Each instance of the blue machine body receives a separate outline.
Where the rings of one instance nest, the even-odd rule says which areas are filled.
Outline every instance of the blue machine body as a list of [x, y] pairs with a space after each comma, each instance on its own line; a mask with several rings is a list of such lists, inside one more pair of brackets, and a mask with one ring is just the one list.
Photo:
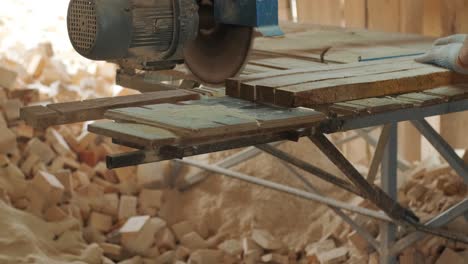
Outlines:
[[226, 24], [246, 26], [256, 27], [259, 32], [266, 36], [281, 36], [283, 33], [279, 26], [278, 13], [278, 0], [214, 0], [214, 8], [215, 18], [217, 22]]

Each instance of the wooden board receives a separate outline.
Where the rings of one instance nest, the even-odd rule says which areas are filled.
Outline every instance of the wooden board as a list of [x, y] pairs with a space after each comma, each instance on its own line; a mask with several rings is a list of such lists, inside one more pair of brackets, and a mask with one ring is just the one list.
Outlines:
[[[227, 82], [227, 90], [239, 89], [238, 96], [245, 99], [288, 107], [296, 107], [300, 106], [313, 108], [319, 105], [382, 96], [421, 91], [440, 86], [459, 83], [468, 82], [468, 76], [460, 75], [445, 69], [425, 64], [416, 63], [412, 57], [393, 60], [382, 60], [350, 64], [334, 65], [312, 69], [299, 69], [287, 71], [267, 73], [232, 79]], [[237, 94], [233, 92], [228, 94]]]
[[22, 120], [26, 121], [27, 124], [37, 128], [45, 128], [51, 126], [79, 122], [102, 119], [106, 111], [110, 109], [150, 104], [167, 103], [174, 103], [180, 101], [199, 99], [199, 94], [185, 90], [173, 90], [171, 91], [163, 91], [134, 95], [109, 98], [104, 98], [73, 102], [50, 104], [46, 106], [34, 106], [22, 108], [20, 115]]
[[279, 58], [272, 58], [255, 60], [251, 60], [249, 61], [249, 65], [255, 65], [260, 66], [267, 67], [271, 69], [285, 70], [299, 68], [312, 67], [319, 66], [323, 66], [323, 63], [293, 58], [281, 57]]
[[389, 32], [399, 32], [400, 28], [400, 0], [371, 0], [367, 2], [368, 12], [368, 28], [372, 30], [384, 31]]
[[[173, 146], [182, 147], [203, 144], [218, 143], [236, 139], [255, 137], [272, 133], [291, 131], [300, 128], [309, 128], [330, 122], [333, 118], [344, 119], [353, 118], [357, 116], [365, 116], [404, 109], [424, 107], [459, 100], [468, 99], [468, 85], [460, 85], [456, 86], [441, 87], [416, 93], [410, 93], [393, 96], [355, 100], [338, 103], [323, 108], [323, 112], [329, 114], [328, 118], [323, 114], [307, 109], [289, 109], [267, 106], [227, 97], [206, 99], [183, 102], [178, 104], [156, 105], [145, 106], [145, 110], [154, 111], [153, 119], [145, 119], [132, 112], [120, 111], [121, 109], [108, 111], [116, 113], [111, 115], [117, 117], [120, 122], [113, 122], [105, 121], [92, 124], [88, 127], [89, 131], [112, 138], [117, 142], [142, 149], [157, 149], [163, 146]], [[230, 113], [226, 117], [231, 119], [233, 112], [236, 117], [241, 116], [247, 120], [256, 120], [257, 126], [251, 126], [251, 121], [226, 124], [228, 120], [224, 120], [215, 127], [213, 123], [218, 122], [222, 114], [207, 114], [214, 109], [222, 109], [225, 114]], [[170, 118], [160, 117], [155, 113], [168, 109], [164, 114], [171, 113]], [[191, 120], [183, 125], [179, 120]], [[205, 117], [199, 114], [205, 112]], [[177, 120], [169, 120], [173, 117]]]
[[342, 21], [342, 9], [340, 0], [297, 0], [298, 18], [299, 22], [308, 22], [325, 25], [329, 25], [340, 26]]
[[[203, 138], [216, 137], [230, 137], [244, 135], [251, 133], [263, 131], [267, 132], [280, 131], [306, 126], [326, 119], [325, 115], [310, 109], [289, 109], [265, 106], [232, 98], [225, 97], [217, 99], [205, 99], [197, 101], [191, 101], [176, 105], [171, 104], [155, 105], [147, 105], [143, 107], [124, 108], [111, 110], [106, 113], [105, 117], [111, 119], [121, 122], [142, 124], [170, 131], [180, 137], [192, 140]], [[106, 129], [111, 130], [119, 126], [114, 124], [111, 128], [107, 125]]]
[[367, 0], [345, 0], [344, 3], [344, 20], [346, 27], [355, 28], [367, 28], [366, 5]]
[[122, 142], [130, 142], [137, 146], [143, 146], [147, 148], [153, 148], [159, 145], [172, 144], [178, 141], [178, 137], [173, 133], [167, 130], [151, 126], [132, 123], [121, 123], [109, 121], [100, 121], [88, 126], [88, 131], [90, 132], [109, 137]]
[[399, 109], [425, 107], [445, 103], [451, 101], [463, 100], [468, 99], [468, 84], [464, 84], [431, 89], [416, 93], [407, 93], [391, 97], [373, 98], [336, 103], [329, 106], [326, 111], [333, 114], [334, 113], [350, 118], [355, 116], [370, 115], [388, 111], [399, 110]]

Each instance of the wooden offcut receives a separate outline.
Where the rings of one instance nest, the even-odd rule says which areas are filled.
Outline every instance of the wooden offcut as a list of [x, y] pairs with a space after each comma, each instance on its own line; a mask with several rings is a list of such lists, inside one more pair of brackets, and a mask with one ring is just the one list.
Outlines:
[[25, 120], [30, 125], [36, 128], [45, 128], [51, 126], [79, 122], [102, 119], [106, 111], [110, 109], [137, 106], [148, 104], [173, 103], [180, 101], [195, 100], [199, 98], [199, 94], [184, 90], [175, 90], [171, 91], [160, 91], [135, 95], [95, 99], [76, 102], [61, 103], [55, 104], [50, 104], [46, 106], [33, 106], [22, 108], [20, 113], [21, 119]]

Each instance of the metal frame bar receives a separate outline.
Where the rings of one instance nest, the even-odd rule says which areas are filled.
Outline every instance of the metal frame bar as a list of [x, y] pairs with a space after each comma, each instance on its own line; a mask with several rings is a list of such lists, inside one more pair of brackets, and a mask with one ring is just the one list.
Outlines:
[[[381, 183], [383, 191], [392, 199], [397, 200], [397, 143], [398, 139], [397, 134], [397, 124], [394, 123], [386, 126], [384, 132], [387, 131], [388, 135], [387, 136], [388, 143], [384, 145], [383, 157], [381, 167]], [[380, 230], [381, 243], [380, 254], [380, 264], [393, 264], [397, 263], [396, 256], [389, 253], [391, 247], [396, 239], [397, 227], [394, 223], [380, 223]]]
[[384, 156], [384, 152], [385, 152], [388, 141], [389, 141], [391, 125], [385, 125], [382, 129], [382, 131], [377, 144], [373, 157], [369, 170], [367, 177], [367, 181], [371, 183], [374, 183], [378, 172], [378, 170]]
[[308, 137], [328, 158], [331, 161], [338, 167], [353, 184], [361, 190], [363, 197], [371, 201], [372, 202], [394, 219], [400, 221], [410, 223], [419, 221], [413, 212], [403, 207], [399, 204], [382, 190], [373, 184], [369, 183], [332, 143], [322, 134], [316, 134], [313, 136]]
[[[215, 165], [224, 168], [228, 169], [244, 162], [257, 156], [263, 152], [255, 147], [249, 147], [245, 149], [220, 161], [215, 163]], [[201, 171], [187, 176], [183, 179], [183, 183], [178, 186], [179, 190], [183, 191], [199, 183], [204, 180], [209, 176], [203, 171]], [[276, 143], [271, 143], [272, 146], [279, 146], [283, 142], [278, 142]]]
[[[368, 144], [376, 148], [377, 149], [379, 145], [378, 139], [376, 139], [368, 133], [366, 133], [361, 129], [356, 129], [358, 130], [354, 130], [357, 134], [363, 138]], [[397, 159], [397, 164], [399, 169], [404, 170], [408, 170], [410, 167], [407, 163]]]
[[425, 119], [421, 119], [419, 120], [412, 120], [411, 122], [415, 128], [419, 130], [420, 132], [431, 144], [450, 165], [463, 179], [466, 185], [468, 182], [468, 167], [462, 159], [457, 155], [453, 149], [434, 129]]
[[319, 168], [301, 160], [290, 155], [278, 149], [272, 147], [268, 145], [259, 145], [255, 146], [267, 153], [272, 155], [297, 167], [314, 175], [325, 181], [326, 181], [342, 188], [348, 191], [358, 195], [362, 195], [360, 191], [348, 182]]
[[[375, 250], [380, 251], [380, 243], [364, 228], [358, 224], [347, 215], [341, 209], [329, 206], [329, 208], [335, 212], [344, 222], [348, 224], [372, 246]], [[288, 163], [280, 159], [282, 165], [286, 168], [301, 181], [305, 186], [307, 190], [311, 192], [319, 195], [323, 195], [306, 177], [299, 173]]]
[[188, 159], [175, 161], [178, 162], [195, 167], [230, 177], [236, 179], [285, 193], [309, 200], [325, 204], [336, 208], [340, 208], [344, 210], [374, 218], [381, 221], [388, 221], [392, 222], [393, 220], [384, 213], [351, 205], [348, 203], [325, 197], [320, 195], [284, 185], [262, 179], [238, 172], [233, 171], [213, 165], [203, 164], [199, 162]]
[[[425, 225], [429, 227], [440, 227], [450, 222], [456, 218], [468, 212], [468, 198], [467, 198], [443, 212], [426, 223]], [[427, 234], [420, 232], [414, 232], [397, 241], [390, 249], [389, 253], [395, 255], [399, 253], [408, 247], [424, 238]]]
[[459, 101], [449, 102], [430, 106], [415, 108], [408, 108], [392, 111], [357, 117], [348, 118], [344, 117], [339, 119], [332, 124], [324, 127], [324, 132], [331, 133], [342, 131], [354, 130], [368, 127], [372, 127], [390, 123], [394, 123], [411, 120], [417, 120], [432, 116], [441, 115], [451, 113], [460, 112], [468, 110], [468, 99]]

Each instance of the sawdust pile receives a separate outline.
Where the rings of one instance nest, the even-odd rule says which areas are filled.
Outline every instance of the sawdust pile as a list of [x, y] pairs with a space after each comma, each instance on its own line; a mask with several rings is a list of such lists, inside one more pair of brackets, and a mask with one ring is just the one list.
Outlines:
[[[168, 208], [163, 210], [165, 219], [172, 223], [185, 219], [191, 219], [200, 223], [210, 220], [212, 232], [215, 231], [236, 236], [247, 234], [253, 229], [260, 228], [268, 229], [283, 240], [292, 248], [300, 248], [322, 235], [320, 222], [328, 217], [325, 213], [327, 209], [325, 206], [312, 202], [236, 180], [232, 180], [223, 176], [211, 176], [210, 178], [184, 192], [172, 191], [166, 196]], [[277, 159], [266, 154], [262, 154], [254, 159], [233, 168], [244, 173], [297, 188], [303, 188], [303, 184]], [[341, 175], [338, 170], [310, 141], [301, 139], [300, 143], [286, 143], [279, 148], [323, 168], [336, 175]], [[346, 200], [347, 195], [317, 178], [297, 169], [297, 171], [306, 176], [321, 192], [333, 197]], [[228, 153], [214, 154], [206, 158], [211, 162], [227, 155]], [[183, 172], [189, 174], [199, 170], [194, 169], [190, 172]]]

